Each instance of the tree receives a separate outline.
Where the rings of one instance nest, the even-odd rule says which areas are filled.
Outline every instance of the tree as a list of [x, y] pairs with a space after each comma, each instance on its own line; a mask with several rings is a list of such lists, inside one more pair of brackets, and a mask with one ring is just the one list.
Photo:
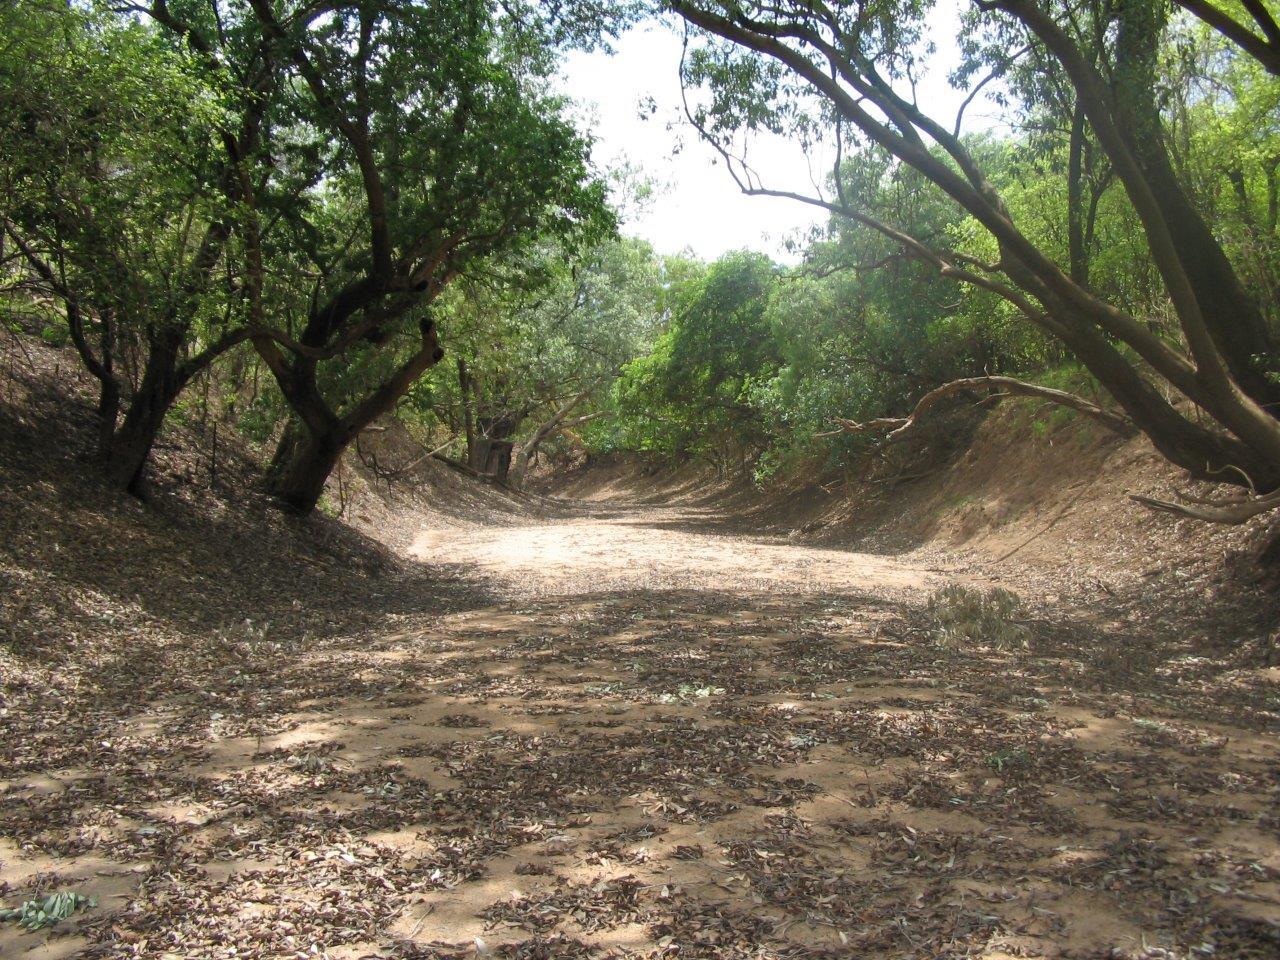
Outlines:
[[[833, 421], [872, 421], [891, 416], [905, 399], [923, 396], [941, 381], [1018, 371], [1053, 362], [1046, 339], [1018, 323], [1001, 299], [980, 288], [958, 297], [954, 284], [902, 253], [900, 245], [860, 223], [833, 214], [823, 235], [811, 240], [804, 252], [804, 261], [774, 286], [765, 315], [782, 361], [778, 375], [761, 394], [770, 418], [779, 425], [776, 441], [757, 476], [826, 458], [830, 466], [865, 465], [869, 452], [869, 437], [832, 432]], [[883, 152], [845, 160], [843, 175], [846, 190], [862, 197], [863, 210], [921, 236], [958, 236], [965, 226], [961, 211], [920, 186], [920, 177], [908, 167], [895, 166]], [[918, 438], [932, 442], [939, 438], [930, 430]]]
[[1253, 58], [1271, 74], [1280, 76], [1280, 25], [1262, 0], [1241, 0], [1237, 2], [1215, 3], [1210, 0], [1174, 0], [1178, 5], [1216, 30]]
[[230, 59], [260, 47], [279, 59], [287, 75], [279, 115], [253, 165], [243, 234], [247, 267], [245, 283], [252, 340], [296, 416], [276, 450], [271, 473], [271, 491], [286, 505], [304, 514], [313, 509], [336, 462], [357, 433], [394, 407], [416, 380], [443, 357], [432, 304], [457, 277], [535, 242], [570, 247], [612, 229], [603, 186], [588, 170], [588, 142], [562, 118], [562, 104], [543, 89], [554, 60], [545, 34], [471, 0], [425, 3], [390, 0], [317, 5], [251, 0], [248, 11], [228, 7], [212, 32], [198, 9], [183, 21], [161, 3], [149, 9], [156, 18], [212, 47], [230, 22], [253, 43], [222, 46]]
[[542, 278], [537, 285], [470, 281], [458, 285], [440, 321], [456, 356], [456, 380], [447, 370], [435, 375], [433, 392], [443, 416], [467, 438], [467, 465], [483, 475], [519, 486], [534, 454], [561, 429], [593, 419], [602, 412], [598, 408], [624, 364], [644, 349], [658, 322], [661, 295], [658, 261], [648, 244], [634, 240], [613, 240], [597, 245], [570, 261], [554, 248], [532, 251], [533, 262], [516, 266], [517, 276]]
[[219, 356], [244, 341], [231, 245], [235, 221], [235, 172], [218, 143], [237, 123], [252, 128], [254, 111], [239, 117], [195, 59], [165, 45], [153, 30], [94, 8], [42, 0], [38, 3], [0, 7], [0, 30], [5, 38], [0, 64], [0, 181], [3, 185], [3, 231], [26, 264], [21, 286], [59, 304], [61, 318], [84, 366], [99, 382], [99, 454], [111, 483], [138, 494], [142, 488], [144, 464], [167, 412], [185, 386]]
[[[709, 84], [713, 98], [694, 118], [732, 162], [727, 139], [734, 131], [755, 124], [832, 128], [845, 151], [875, 146], [911, 168], [963, 210], [994, 248], [995, 259], [984, 259], [943, 238], [917, 237], [860, 210], [861, 198], [845, 190], [837, 166], [834, 199], [770, 190], [735, 165], [747, 193], [795, 196], [875, 229], [945, 277], [994, 293], [1078, 358], [1167, 459], [1199, 478], [1220, 480], [1265, 492], [1280, 488], [1280, 393], [1273, 333], [1173, 168], [1155, 95], [1156, 58], [1167, 23], [1158, 0], [1127, 0], [1078, 18], [1057, 3], [1011, 0], [983, 3], [972, 13], [1006, 50], [1032, 49], [1063, 77], [1092, 139], [1122, 189], [1176, 325], [1174, 337], [1163, 336], [1142, 318], [1099, 294], [1088, 281], [1022, 227], [959, 126], [931, 116], [894, 84], [910, 75], [924, 6], [910, 1], [833, 7], [807, 2], [725, 4], [675, 0], [668, 5], [707, 39], [690, 57], [688, 78]], [[1007, 58], [992, 69], [1007, 72]]]
[[754, 399], [755, 391], [777, 373], [779, 360], [765, 315], [768, 291], [777, 274], [776, 266], [763, 254], [743, 251], [727, 254], [671, 291], [670, 322], [647, 354], [627, 365], [617, 387], [617, 403], [628, 424], [627, 443], [641, 450], [704, 457], [722, 472], [757, 455], [765, 447], [769, 430]]

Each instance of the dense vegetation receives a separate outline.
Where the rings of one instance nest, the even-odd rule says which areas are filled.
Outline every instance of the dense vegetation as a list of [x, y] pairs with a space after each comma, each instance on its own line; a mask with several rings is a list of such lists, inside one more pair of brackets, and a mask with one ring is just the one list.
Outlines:
[[737, 155], [746, 133], [763, 128], [833, 148], [838, 158], [820, 193], [791, 197], [829, 211], [829, 223], [801, 241], [800, 265], [785, 267], [747, 250], [706, 263], [618, 236], [627, 176], [593, 168], [589, 141], [549, 85], [564, 50], [597, 44], [645, 12], [633, 6], [397, 0], [91, 3], [32, 0], [0, 6], [0, 144], [5, 302], [10, 324], [71, 345], [99, 385], [98, 452], [111, 483], [141, 493], [148, 453], [166, 417], [183, 415], [184, 391], [199, 379], [201, 403], [264, 446], [266, 483], [283, 503], [307, 513], [348, 444], [380, 417], [395, 413], [431, 452], [516, 485], [542, 450], [638, 451], [766, 476], [856, 466], [889, 430], [903, 437], [928, 424], [927, 409], [996, 392], [1029, 393], [1148, 439], [1188, 474], [1242, 489], [1217, 503], [1165, 505], [1213, 519], [1237, 520], [1275, 505], [1280, 484], [1280, 76], [1280, 30], [1265, 4], [1111, 0], [1078, 7], [1049, 0], [1002, 0], [965, 10], [964, 62], [952, 80], [1001, 106], [1001, 124], [967, 132], [963, 118], [935, 117], [904, 94], [928, 53], [919, 39], [931, 5], [912, 1], [847, 5], [672, 2], [655, 11], [688, 36], [682, 79], [693, 92], [690, 119], [748, 193], [771, 194]]

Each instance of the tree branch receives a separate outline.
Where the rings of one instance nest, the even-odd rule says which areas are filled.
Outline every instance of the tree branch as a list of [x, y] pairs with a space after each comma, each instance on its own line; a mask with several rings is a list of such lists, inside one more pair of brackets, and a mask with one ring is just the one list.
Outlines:
[[1238, 525], [1269, 511], [1280, 509], [1280, 489], [1264, 496], [1255, 496], [1244, 498], [1226, 498], [1220, 501], [1179, 502], [1133, 494], [1128, 495], [1130, 499], [1151, 509], [1208, 522], [1232, 525]]
[[935, 388], [924, 395], [909, 416], [901, 418], [880, 418], [864, 422], [835, 418], [839, 428], [835, 433], [865, 434], [889, 431], [885, 437], [886, 442], [902, 439], [916, 427], [921, 416], [943, 399], [954, 395], [968, 393], [983, 393], [991, 389], [1000, 389], [1006, 393], [1038, 398], [1069, 408], [1098, 421], [1115, 433], [1127, 437], [1133, 435], [1135, 428], [1127, 417], [1105, 409], [1077, 395], [1005, 376], [984, 376], [954, 380]]
[[1174, 0], [1178, 5], [1220, 33], [1256, 60], [1266, 71], [1280, 77], [1280, 31], [1274, 19], [1259, 0], [1242, 0], [1243, 4], [1266, 35], [1266, 39], [1260, 37], [1248, 27], [1240, 23], [1207, 0]]

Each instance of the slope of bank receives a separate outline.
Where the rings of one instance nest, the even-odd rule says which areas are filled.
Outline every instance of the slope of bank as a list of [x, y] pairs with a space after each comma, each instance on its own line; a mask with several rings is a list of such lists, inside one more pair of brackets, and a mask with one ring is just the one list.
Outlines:
[[726, 526], [837, 548], [902, 556], [945, 569], [979, 573], [1050, 602], [1060, 598], [1079, 603], [1098, 597], [1129, 602], [1135, 617], [1155, 616], [1163, 609], [1171, 624], [1180, 616], [1206, 633], [1223, 629], [1203, 616], [1210, 609], [1234, 625], [1227, 634], [1265, 641], [1280, 625], [1280, 591], [1275, 570], [1257, 563], [1254, 556], [1276, 518], [1260, 518], [1241, 526], [1218, 526], [1151, 511], [1130, 500], [1131, 493], [1167, 498], [1187, 485], [1142, 437], [1124, 440], [1079, 417], [1044, 414], [1010, 402], [984, 415], [964, 450], [943, 459], [911, 448], [892, 450], [865, 473], [800, 478], [759, 489], [744, 479], [722, 480], [694, 464], [671, 467], [626, 456], [606, 457], [544, 480], [544, 492], [589, 501], [677, 502], [727, 517]]

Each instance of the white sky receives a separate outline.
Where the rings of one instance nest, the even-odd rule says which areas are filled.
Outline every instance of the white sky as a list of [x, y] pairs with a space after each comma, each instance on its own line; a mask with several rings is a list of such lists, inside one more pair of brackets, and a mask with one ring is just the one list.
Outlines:
[[[561, 89], [578, 102], [588, 117], [588, 128], [597, 139], [595, 161], [606, 168], [626, 159], [665, 188], [646, 210], [624, 225], [624, 232], [649, 240], [660, 253], [675, 253], [688, 248], [701, 257], [710, 260], [729, 250], [748, 248], [767, 252], [784, 263], [796, 259], [782, 248], [786, 237], [826, 220], [821, 210], [787, 199], [743, 196], [714, 151], [685, 120], [681, 105], [678, 69], [681, 51], [681, 35], [659, 23], [638, 26], [618, 41], [615, 55], [574, 53], [566, 60]], [[928, 73], [917, 85], [919, 101], [932, 115], [950, 122], [964, 95], [950, 88], [945, 78], [958, 61], [956, 41], [961, 0], [941, 0], [931, 19], [931, 39], [938, 50]], [[798, 144], [762, 134], [751, 142], [749, 158], [768, 187], [813, 193], [809, 161]], [[966, 111], [966, 131], [990, 122], [981, 100]], [[832, 159], [830, 155], [813, 157], [812, 178], [822, 184]], [[652, 117], [641, 118], [641, 104], [651, 96], [658, 107]]]

